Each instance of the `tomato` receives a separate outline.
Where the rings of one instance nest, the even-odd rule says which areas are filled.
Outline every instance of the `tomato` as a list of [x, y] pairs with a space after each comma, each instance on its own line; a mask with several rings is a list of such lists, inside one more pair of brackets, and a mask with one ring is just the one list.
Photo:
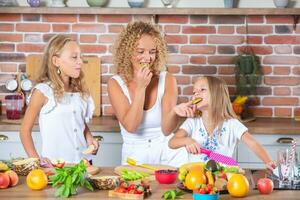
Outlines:
[[190, 190], [191, 190], [195, 189], [197, 185], [202, 184], [206, 184], [207, 180], [205, 174], [201, 171], [190, 171], [187, 175], [185, 179], [184, 185]]
[[262, 178], [260, 179], [259, 179], [257, 183], [257, 187], [260, 193], [263, 194], [269, 194], [273, 191], [274, 185], [272, 180], [268, 178]]
[[134, 184], [130, 184], [128, 187], [128, 189], [129, 191], [134, 190], [135, 190], [135, 185]]
[[39, 190], [43, 189], [47, 186], [48, 182], [47, 176], [45, 172], [43, 170], [39, 169], [34, 169], [27, 175], [26, 180], [27, 186], [31, 189], [35, 190]]
[[124, 183], [121, 183], [120, 187], [126, 189], [128, 188], [128, 183], [126, 182], [122, 182]]
[[236, 197], [244, 197], [248, 194], [249, 190], [249, 183], [246, 177], [241, 174], [233, 174], [228, 181], [227, 186], [228, 191], [231, 196]]

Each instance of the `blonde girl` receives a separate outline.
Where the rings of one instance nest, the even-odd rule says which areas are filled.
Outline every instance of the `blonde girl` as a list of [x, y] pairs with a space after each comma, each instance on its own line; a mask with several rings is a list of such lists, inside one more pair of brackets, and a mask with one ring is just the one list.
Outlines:
[[[48, 164], [50, 164], [50, 160], [62, 158], [69, 163], [78, 163], [83, 156], [82, 151], [92, 144], [95, 148], [93, 153], [97, 153], [98, 143], [93, 138], [89, 129], [86, 123], [92, 116], [94, 108], [94, 103], [84, 82], [84, 76], [81, 69], [82, 63], [80, 47], [75, 40], [68, 36], [62, 35], [56, 35], [50, 39], [44, 53], [41, 67], [36, 86], [32, 91], [28, 108], [27, 109], [21, 126], [20, 137], [26, 152], [29, 157], [38, 157]], [[39, 124], [42, 141], [42, 151], [39, 156], [32, 139], [32, 128], [37, 117], [39, 117]]]
[[[227, 87], [225, 81], [219, 78], [210, 76], [205, 76], [198, 78], [194, 85], [193, 94], [193, 99], [200, 98], [203, 100], [195, 105], [192, 105], [192, 101], [180, 104], [174, 107], [174, 110], [178, 115], [188, 117], [176, 132], [169, 142], [169, 146], [174, 149], [182, 147], [185, 147], [189, 154], [189, 161], [205, 161], [208, 159], [206, 155], [196, 155], [200, 153], [200, 147], [232, 157], [238, 141], [243, 141], [266, 165], [267, 169], [273, 169], [275, 164], [266, 151], [252, 136], [248, 131], [248, 130], [238, 119], [232, 108]], [[194, 117], [195, 110], [199, 110], [203, 113], [201, 117]]]

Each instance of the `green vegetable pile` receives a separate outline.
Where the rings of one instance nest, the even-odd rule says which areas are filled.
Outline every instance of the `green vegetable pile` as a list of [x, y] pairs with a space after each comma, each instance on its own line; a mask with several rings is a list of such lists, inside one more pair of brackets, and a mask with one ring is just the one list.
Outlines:
[[86, 167], [82, 159], [79, 164], [76, 165], [71, 167], [57, 168], [55, 170], [55, 174], [49, 178], [52, 183], [52, 187], [56, 187], [57, 189], [55, 193], [56, 198], [57, 197], [64, 197], [66, 198], [76, 194], [77, 193], [77, 189], [79, 186], [84, 187], [90, 190], [90, 191], [94, 191], [92, 186], [86, 178], [85, 175], [86, 171]]
[[141, 172], [134, 171], [130, 170], [122, 170], [121, 172], [121, 176], [124, 181], [132, 181], [140, 179], [142, 179], [149, 176], [149, 174]]
[[162, 197], [164, 200], [173, 200], [181, 198], [181, 197], [184, 193], [181, 191], [179, 191], [175, 189], [176, 190], [169, 190], [165, 192], [164, 193]]

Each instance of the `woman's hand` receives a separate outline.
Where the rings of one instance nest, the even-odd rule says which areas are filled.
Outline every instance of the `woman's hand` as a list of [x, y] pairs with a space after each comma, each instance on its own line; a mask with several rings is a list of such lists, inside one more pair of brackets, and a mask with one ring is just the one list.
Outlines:
[[94, 150], [92, 151], [92, 155], [96, 155], [98, 151], [99, 147], [99, 144], [97, 140], [93, 138], [89, 139], [87, 141], [88, 146], [89, 145], [93, 145], [94, 146]]
[[192, 106], [192, 101], [190, 101], [186, 103], [182, 103], [177, 105], [173, 108], [173, 110], [178, 116], [183, 117], [194, 117], [195, 110], [195, 106], [193, 104]]
[[45, 168], [52, 168], [53, 167], [52, 163], [49, 158], [45, 157], [40, 157], [40, 165]]
[[185, 145], [185, 147], [188, 153], [195, 154], [199, 154], [200, 145], [193, 139], [191, 138], [188, 139], [188, 144]]
[[150, 70], [149, 68], [145, 67], [143, 68], [141, 68], [137, 71], [136, 82], [138, 88], [146, 88], [149, 84], [153, 75], [153, 74]]
[[277, 163], [273, 161], [270, 161], [266, 163], [266, 168], [271, 171], [273, 171], [273, 168], [274, 170], [277, 166]]

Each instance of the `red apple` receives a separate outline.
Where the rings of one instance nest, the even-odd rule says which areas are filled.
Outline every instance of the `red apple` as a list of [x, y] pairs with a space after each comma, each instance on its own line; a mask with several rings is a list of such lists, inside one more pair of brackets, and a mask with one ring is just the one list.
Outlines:
[[10, 182], [9, 186], [14, 186], [18, 184], [19, 180], [19, 178], [16, 172], [12, 170], [8, 170], [10, 171], [6, 171], [5, 174], [7, 174], [9, 176]]
[[4, 189], [8, 187], [10, 183], [10, 179], [8, 174], [4, 173], [0, 173], [0, 189]]
[[257, 187], [260, 193], [263, 194], [269, 194], [273, 191], [274, 185], [272, 180], [268, 178], [262, 178], [260, 179], [259, 179], [257, 183]]

